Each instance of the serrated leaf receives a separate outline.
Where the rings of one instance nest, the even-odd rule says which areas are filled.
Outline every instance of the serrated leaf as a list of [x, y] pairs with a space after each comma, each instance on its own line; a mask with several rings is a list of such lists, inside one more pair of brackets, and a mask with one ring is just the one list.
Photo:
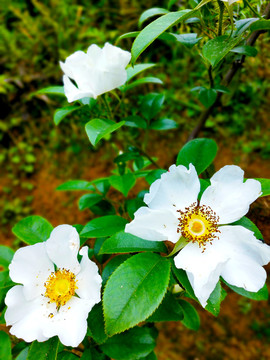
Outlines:
[[211, 107], [215, 102], [217, 98], [217, 92], [216, 90], [212, 88], [209, 89], [203, 88], [202, 87], [199, 93], [199, 99], [203, 105], [207, 108]]
[[145, 21], [154, 16], [167, 14], [169, 11], [167, 9], [161, 8], [155, 7], [157, 8], [152, 8], [147, 10], [142, 13], [138, 21], [138, 26], [141, 27], [141, 26]]
[[253, 232], [256, 238], [261, 240], [263, 239], [263, 235], [262, 234], [255, 224], [248, 218], [244, 216], [239, 220], [231, 224], [232, 226], [235, 225], [240, 225], [244, 227]]
[[150, 128], [150, 129], [159, 130], [165, 130], [174, 129], [178, 128], [178, 125], [174, 120], [166, 118], [162, 118], [164, 119], [159, 119], [152, 122], [151, 121]]
[[127, 82], [131, 80], [134, 77], [140, 73], [146, 70], [155, 66], [157, 65], [154, 63], [146, 63], [144, 64], [137, 64], [132, 67], [131, 66], [127, 68]]
[[259, 301], [268, 299], [268, 290], [266, 284], [256, 293], [254, 292], [250, 292], [242, 288], [234, 286], [228, 283], [223, 279], [221, 280], [231, 289], [235, 292], [241, 295], [250, 299]]
[[58, 336], [57, 338], [56, 336], [44, 342], [42, 342], [34, 341], [31, 345], [28, 353], [27, 360], [55, 360], [57, 359], [57, 355], [59, 344]]
[[180, 305], [184, 314], [184, 318], [181, 321], [186, 327], [192, 330], [198, 330], [200, 326], [200, 319], [198, 314], [196, 310], [191, 304], [184, 300], [180, 299], [179, 302]]
[[74, 105], [75, 106], [69, 106], [57, 109], [54, 113], [54, 117], [53, 118], [55, 125], [59, 125], [62, 120], [68, 115], [75, 111], [76, 110], [80, 109], [82, 107], [78, 106]]
[[184, 315], [181, 307], [173, 295], [169, 292], [165, 295], [165, 296], [162, 302], [158, 308], [155, 311], [147, 320], [149, 322], [172, 321], [179, 321], [183, 319]]
[[98, 119], [92, 119], [94, 120], [90, 120], [85, 126], [85, 129], [90, 142], [94, 146], [96, 146], [100, 140], [115, 131], [121, 127], [126, 123], [123, 121], [116, 123], [110, 120]]
[[261, 184], [261, 189], [262, 193], [261, 197], [265, 196], [269, 196], [270, 194], [270, 179], [259, 178], [255, 178], [255, 180], [259, 181]]
[[136, 327], [121, 334], [118, 334], [108, 339], [105, 343], [100, 346], [101, 350], [112, 359], [121, 360], [133, 360], [140, 359], [146, 356], [154, 350], [156, 343], [154, 338], [151, 333], [151, 329], [144, 327]]
[[113, 175], [109, 177], [109, 181], [112, 187], [119, 191], [126, 197], [131, 189], [132, 189], [136, 182], [136, 178], [134, 174], [132, 173], [128, 173], [123, 175], [117, 176], [119, 175]]
[[85, 194], [80, 198], [78, 203], [80, 211], [85, 209], [90, 208], [94, 205], [101, 201], [103, 198], [103, 196], [98, 194]]
[[227, 294], [226, 292], [221, 286], [219, 281], [210, 296], [207, 302], [205, 309], [210, 312], [215, 316], [217, 316], [218, 315], [220, 311], [220, 307], [221, 303], [225, 298]]
[[99, 254], [108, 254], [125, 253], [129, 253], [142, 251], [163, 252], [167, 253], [167, 249], [163, 242], [155, 241], [151, 241], [145, 240], [131, 234], [121, 231], [110, 237], [110, 238], [106, 239], [101, 248]]
[[231, 38], [227, 35], [223, 35], [210, 40], [204, 45], [202, 49], [202, 53], [204, 57], [212, 66], [213, 67], [217, 66], [222, 59], [229, 53], [231, 49], [233, 49], [240, 40], [237, 36], [237, 38]]
[[103, 314], [102, 305], [103, 304], [99, 303], [94, 306], [90, 312], [87, 320], [89, 329], [90, 329], [91, 335], [94, 340], [97, 344], [101, 344], [105, 342], [106, 341], [108, 337], [106, 333], [105, 332], [105, 326]]
[[132, 256], [129, 254], [122, 254], [124, 255], [119, 255], [112, 258], [106, 265], [103, 270], [102, 275], [103, 285], [105, 285], [112, 273], [125, 261]]
[[245, 45], [240, 46], [236, 47], [231, 50], [230, 51], [234, 53], [237, 53], [242, 55], [254, 57], [256, 56], [258, 52], [257, 49], [251, 46]]
[[10, 360], [12, 359], [11, 348], [11, 342], [9, 337], [8, 334], [3, 331], [0, 331], [0, 342], [1, 346], [0, 347], [0, 359], [3, 360]]
[[47, 220], [40, 216], [35, 215], [29, 216], [25, 218], [20, 221], [12, 228], [12, 232], [20, 239], [26, 243], [32, 245], [36, 243], [45, 241], [49, 238], [52, 231], [53, 227]]
[[113, 215], [109, 215], [97, 218], [96, 218], [87, 223], [84, 227], [80, 234], [81, 237], [103, 237], [110, 236], [124, 229], [125, 226], [127, 222], [127, 220], [119, 216]]
[[14, 250], [13, 250], [9, 247], [2, 245], [0, 245], [0, 266], [5, 267], [3, 268], [8, 269], [8, 267], [14, 255]]
[[190, 141], [184, 145], [178, 154], [176, 162], [176, 165], [185, 165], [188, 169], [190, 162], [194, 165], [198, 174], [202, 173], [213, 161], [216, 155], [217, 151], [217, 145], [215, 141], [211, 139], [201, 138], [195, 139]]
[[169, 281], [170, 269], [170, 263], [167, 259], [163, 258], [159, 255], [152, 253], [141, 253], [131, 257], [116, 269], [109, 279], [105, 287], [103, 298], [103, 305], [105, 320], [105, 324], [106, 330], [109, 336], [126, 330], [130, 328], [149, 317], [160, 304], [166, 292]]

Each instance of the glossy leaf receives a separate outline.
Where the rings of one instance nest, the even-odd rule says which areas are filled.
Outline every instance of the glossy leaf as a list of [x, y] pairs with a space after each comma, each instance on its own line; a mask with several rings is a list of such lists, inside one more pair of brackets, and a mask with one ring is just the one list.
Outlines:
[[195, 331], [199, 329], [200, 325], [200, 319], [198, 314], [196, 310], [190, 303], [186, 301], [181, 299], [180, 301], [179, 299], [179, 303], [182, 309], [184, 316], [182, 323], [188, 328]]
[[160, 304], [167, 290], [170, 273], [170, 262], [159, 255], [152, 253], [142, 253], [133, 256], [120, 265], [110, 277], [105, 287], [103, 298], [103, 304], [106, 330], [109, 336], [126, 330], [130, 328], [149, 317]]
[[174, 264], [173, 263], [172, 268], [173, 272], [176, 278], [181, 285], [184, 289], [186, 291], [186, 295], [191, 298], [197, 301], [199, 301], [198, 300], [194, 293], [192, 286], [191, 286], [186, 273], [184, 270], [176, 268]]
[[259, 20], [258, 18], [248, 18], [246, 19], [242, 19], [235, 22], [236, 30], [234, 34], [234, 36], [238, 36], [242, 34], [244, 32], [255, 22]]
[[59, 344], [59, 340], [56, 336], [44, 342], [42, 342], [34, 341], [31, 345], [28, 354], [27, 360], [55, 360], [57, 359], [57, 355]]
[[146, 356], [152, 352], [156, 345], [154, 337], [152, 336], [151, 329], [144, 327], [136, 327], [121, 334], [117, 334], [110, 338], [105, 343], [100, 346], [101, 350], [112, 359], [121, 360], [133, 360], [140, 359]]
[[159, 111], [160, 111], [166, 97], [162, 94], [156, 93], [150, 93], [143, 98], [140, 108], [140, 110], [143, 116], [149, 121], [155, 117]]
[[221, 286], [219, 281], [210, 296], [207, 302], [207, 307], [206, 305], [205, 309], [210, 312], [215, 316], [217, 316], [218, 315], [220, 311], [220, 307], [221, 303], [225, 298], [227, 294], [226, 292]]
[[149, 322], [172, 321], [179, 321], [183, 319], [184, 315], [182, 309], [178, 302], [173, 295], [169, 292], [165, 295], [165, 296], [162, 302], [158, 308], [155, 311], [147, 320]]
[[232, 226], [235, 225], [240, 225], [244, 227], [253, 232], [256, 238], [261, 240], [263, 239], [263, 235], [262, 234], [255, 224], [248, 218], [244, 216], [239, 220], [231, 224]]
[[123, 121], [116, 123], [110, 120], [98, 119], [92, 119], [94, 120], [90, 120], [85, 126], [85, 129], [90, 142], [94, 146], [96, 146], [101, 139], [107, 136], [124, 125], [125, 122]]
[[199, 99], [203, 105], [207, 108], [211, 107], [215, 102], [217, 98], [217, 92], [216, 90], [211, 88], [212, 89], [201, 88], [200, 92], [199, 93]]
[[144, 22], [150, 18], [154, 16], [167, 14], [169, 11], [167, 9], [161, 8], [159, 8], [155, 7], [157, 8], [152, 8], [147, 10], [142, 13], [138, 21], [138, 26], [141, 27], [143, 23]]
[[198, 174], [202, 173], [213, 161], [216, 155], [217, 151], [217, 145], [215, 141], [211, 139], [201, 138], [195, 139], [190, 141], [184, 145], [178, 154], [176, 162], [176, 165], [185, 165], [188, 169], [190, 162], [194, 165]]
[[134, 235], [121, 231], [112, 236], [105, 241], [102, 246], [100, 250], [99, 254], [108, 254], [125, 253], [129, 253], [142, 251], [163, 252], [167, 252], [167, 249], [163, 242], [157, 241], [150, 241], [142, 239]]
[[132, 173], [128, 173], [123, 175], [117, 176], [119, 175], [114, 175], [110, 176], [109, 180], [112, 187], [113, 187], [119, 191], [126, 197], [131, 189], [132, 189], [136, 182], [136, 178], [134, 174]]
[[64, 89], [64, 87], [62, 86], [50, 86], [52, 87], [47, 87], [39, 90], [34, 94], [49, 94], [65, 96]]
[[127, 71], [127, 82], [131, 80], [134, 77], [140, 73], [146, 70], [155, 66], [157, 65], [154, 63], [146, 63], [144, 64], [137, 64], [132, 67], [128, 67], [126, 71]]
[[106, 333], [105, 332], [105, 326], [103, 314], [102, 305], [103, 304], [99, 303], [94, 306], [89, 314], [87, 321], [91, 333], [91, 337], [93, 338], [96, 343], [100, 344], [104, 343], [107, 339], [108, 337]]
[[254, 180], [258, 180], [261, 184], [261, 188], [262, 192], [261, 198], [263, 196], [269, 196], [270, 194], [270, 179], [257, 178]]
[[259, 301], [268, 299], [268, 290], [266, 284], [256, 293], [254, 292], [250, 292], [242, 288], [234, 286], [228, 283], [223, 279], [221, 280], [231, 289], [242, 296], [246, 297], [250, 299]]
[[270, 20], [262, 19], [260, 20], [259, 20], [252, 24], [250, 29], [251, 29], [252, 32], [258, 30], [270, 30]]
[[202, 37], [197, 38], [197, 33], [189, 33], [187, 34], [172, 34], [176, 39], [179, 42], [186, 47], [190, 49], [198, 43], [202, 38]]
[[0, 245], [0, 268], [1, 266], [4, 267], [6, 269], [8, 269], [8, 267], [14, 255], [14, 250], [13, 250], [9, 247], [2, 245]]
[[237, 36], [237, 38], [231, 38], [227, 35], [223, 35], [210, 40], [204, 45], [202, 49], [202, 53], [204, 57], [212, 66], [213, 67], [217, 66], [222, 59], [233, 49], [240, 40]]
[[9, 337], [8, 334], [3, 331], [0, 331], [0, 359], [3, 360], [10, 360], [12, 359], [11, 350], [11, 342]]
[[231, 52], [236, 53], [247, 56], [255, 57], [256, 56], [258, 52], [257, 49], [251, 46], [245, 45], [241, 45], [243, 46], [239, 46], [232, 49]]
[[146, 84], [151, 83], [159, 84], [163, 84], [163, 81], [158, 78], [154, 77], [144, 77], [126, 85], [121, 88], [122, 91], [127, 91], [135, 87]]
[[25, 218], [20, 221], [12, 228], [12, 232], [20, 239], [26, 243], [30, 245], [40, 242], [46, 241], [49, 237], [53, 229], [53, 227], [47, 220], [40, 216], [35, 215], [29, 216]]
[[85, 194], [80, 198], [78, 203], [79, 205], [79, 209], [82, 210], [89, 208], [90, 208], [94, 205], [101, 201], [103, 198], [103, 196], [98, 194]]
[[178, 128], [178, 124], [173, 120], [172, 119], [162, 118], [164, 119], [159, 119], [152, 122], [151, 121], [150, 128], [150, 129], [157, 130], [165, 130], [174, 129]]
[[57, 109], [54, 113], [54, 117], [53, 118], [55, 125], [59, 125], [62, 120], [68, 115], [75, 111], [76, 110], [80, 109], [82, 107], [78, 106], [74, 105], [75, 106], [69, 106]]
[[70, 180], [58, 186], [56, 190], [65, 191], [69, 191], [80, 190], [78, 191], [85, 190], [94, 190], [94, 188], [89, 181], [79, 180]]
[[125, 118], [125, 126], [134, 127], [145, 129], [147, 128], [147, 124], [145, 120], [141, 117], [136, 115], [132, 116], [129, 116]]
[[17, 360], [27, 360], [29, 350], [30, 346], [29, 346], [25, 348], [18, 354], [18, 356], [14, 359]]
[[112, 258], [106, 265], [103, 270], [102, 275], [103, 285], [105, 285], [109, 278], [116, 269], [125, 261], [132, 255], [128, 254], [122, 254], [124, 255], [119, 255]]
[[87, 223], [83, 229], [80, 234], [81, 237], [103, 237], [110, 236], [124, 229], [125, 226], [127, 222], [128, 221], [119, 216], [113, 215], [109, 215], [97, 218], [96, 218]]

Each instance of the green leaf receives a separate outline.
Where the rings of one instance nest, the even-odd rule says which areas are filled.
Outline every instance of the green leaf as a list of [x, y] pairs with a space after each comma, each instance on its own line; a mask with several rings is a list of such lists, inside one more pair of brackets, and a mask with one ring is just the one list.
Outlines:
[[[57, 357], [57, 360], [77, 360], [80, 358], [73, 353], [69, 351], [63, 351], [59, 353]], [[95, 360], [101, 360], [101, 359], [103, 360], [103, 358], [97, 358], [96, 356]], [[87, 360], [89, 360], [88, 358]]]
[[176, 38], [176, 40], [186, 47], [190, 49], [199, 42], [202, 38], [202, 37], [197, 38], [197, 33], [179, 34], [174, 34], [170, 33]]
[[259, 301], [268, 299], [268, 290], [266, 284], [256, 293], [257, 292], [250, 292], [242, 288], [234, 286], [228, 283], [223, 279], [221, 280], [231, 289], [235, 292], [241, 295], [250, 299]]
[[139, 34], [136, 38], [132, 46], [131, 52], [132, 56], [131, 63], [134, 64], [137, 59], [142, 52], [157, 38], [170, 27], [175, 25], [181, 21], [185, 20], [195, 12], [188, 9], [175, 12], [171, 12], [167, 14], [160, 17], [145, 27]]
[[134, 32], [129, 32], [122, 35], [118, 37], [115, 44], [117, 45], [118, 42], [123, 39], [136, 37], [140, 32], [138, 31], [132, 31]]
[[151, 352], [150, 354], [143, 359], [140, 360], [158, 360], [157, 357], [154, 352]]
[[170, 263], [167, 259], [163, 258], [159, 255], [152, 253], [141, 253], [131, 257], [116, 269], [109, 279], [105, 287], [103, 298], [103, 304], [106, 330], [109, 336], [126, 330], [149, 317], [160, 304], [167, 290], [170, 273]]
[[200, 325], [200, 319], [198, 314], [196, 310], [191, 304], [184, 300], [180, 299], [179, 302], [180, 305], [184, 314], [184, 318], [182, 321], [183, 324], [188, 328], [195, 331], [199, 329]]
[[250, 29], [253, 33], [253, 31], [262, 30], [270, 30], [270, 20], [263, 19], [258, 21], [257, 21], [252, 24]]
[[248, 218], [244, 216], [239, 220], [231, 224], [232, 225], [240, 225], [244, 227], [253, 232], [256, 238], [259, 239], [263, 239], [263, 235], [262, 234], [255, 224]]
[[85, 126], [85, 129], [90, 142], [94, 146], [96, 146], [100, 140], [118, 129], [123, 126], [125, 122], [123, 121], [116, 123], [110, 120], [98, 119], [92, 119], [94, 120], [90, 120]]
[[[137, 86], [142, 85], [149, 83], [163, 84], [163, 81], [158, 78], [154, 77], [146, 77], [139, 79], [129, 84], [122, 86], [121, 89], [123, 91], [127, 91]], [[126, 123], [125, 125], [127, 125]]]
[[11, 350], [11, 342], [9, 337], [8, 334], [3, 331], [0, 331], [0, 345], [1, 343], [0, 350], [0, 359], [3, 360], [10, 360], [12, 359]]
[[133, 127], [137, 127], [140, 128], [145, 129], [147, 128], [147, 124], [145, 120], [141, 117], [136, 115], [132, 116], [129, 116], [125, 118], [125, 126]]
[[57, 109], [54, 114], [54, 118], [53, 118], [55, 125], [59, 125], [62, 120], [69, 114], [81, 108], [81, 106], [77, 106], [75, 105], [73, 106], [69, 106]]
[[84, 194], [79, 200], [79, 209], [82, 210], [89, 208], [90, 208], [94, 205], [101, 201], [103, 198], [103, 196], [98, 194]]
[[15, 359], [16, 360], [27, 360], [28, 354], [30, 347], [29, 345], [28, 347], [24, 348]]
[[157, 120], [156, 120], [150, 123], [150, 129], [159, 130], [165, 130], [174, 129], [178, 128], [178, 125], [174, 120], [166, 118], [161, 119]]
[[78, 191], [85, 190], [94, 190], [94, 188], [89, 181], [79, 180], [70, 180], [60, 185], [56, 188], [56, 190], [63, 191], [69, 191], [80, 190]]
[[182, 320], [184, 315], [183, 314], [182, 308], [177, 301], [173, 295], [169, 292], [165, 295], [165, 296], [161, 304], [160, 305], [155, 311], [147, 320], [149, 322], [171, 321], [178, 321]]
[[245, 45], [240, 46], [236, 47], [231, 50], [230, 51], [234, 53], [237, 53], [242, 55], [254, 57], [256, 56], [258, 52], [257, 49], [251, 46]]
[[88, 322], [88, 326], [90, 330], [91, 334], [91, 336], [97, 344], [99, 344], [103, 343], [107, 340], [108, 336], [105, 332], [105, 326], [103, 314], [102, 306], [101, 302], [94, 306], [89, 314], [87, 321]]
[[154, 63], [146, 63], [144, 64], [137, 64], [132, 67], [131, 66], [127, 68], [127, 82], [131, 80], [134, 77], [140, 73], [146, 70], [155, 66], [157, 65]]
[[4, 267], [6, 269], [8, 269], [8, 267], [14, 255], [14, 251], [10, 248], [6, 246], [2, 245], [0, 245], [0, 265]]
[[207, 307], [206, 305], [205, 309], [210, 312], [215, 316], [217, 316], [218, 315], [220, 311], [220, 307], [221, 303], [225, 298], [227, 294], [226, 292], [221, 286], [219, 281], [210, 296], [207, 302]]
[[176, 162], [176, 165], [183, 165], [188, 167], [191, 162], [195, 167], [198, 175], [204, 171], [211, 164], [215, 157], [217, 152], [217, 145], [215, 141], [211, 139], [201, 138], [195, 139], [190, 141], [184, 145], [178, 154]]
[[162, 174], [168, 172], [165, 170], [161, 169], [157, 169], [152, 171], [145, 177], [145, 179], [148, 183], [150, 185], [155, 181], [160, 178]]
[[259, 181], [261, 184], [261, 189], [262, 193], [261, 197], [265, 196], [269, 196], [270, 194], [270, 179], [259, 178], [255, 178], [255, 180]]
[[124, 255], [119, 255], [114, 257], [108, 262], [103, 270], [102, 275], [103, 285], [105, 285], [109, 278], [116, 269], [117, 268], [132, 255], [128, 254], [122, 254]]
[[151, 329], [144, 327], [136, 327], [121, 334], [118, 334], [108, 339], [105, 343], [100, 346], [101, 350], [112, 359], [121, 360], [133, 360], [140, 359], [146, 356], [152, 352], [156, 344], [154, 339], [151, 333]]
[[155, 117], [160, 110], [164, 102], [165, 98], [166, 97], [162, 94], [154, 93], [150, 93], [143, 98], [140, 108], [140, 110], [143, 116], [149, 121]]
[[235, 31], [234, 36], [238, 36], [240, 35], [246, 30], [255, 22], [259, 20], [258, 18], [249, 18], [247, 19], [242, 19], [235, 22], [235, 25], [237, 30]]
[[42, 342], [34, 341], [31, 345], [28, 354], [27, 360], [55, 360], [57, 359], [57, 355], [59, 344], [58, 336], [57, 338], [56, 336], [44, 342]]
[[163, 15], [168, 13], [169, 11], [167, 9], [161, 8], [152, 8], [143, 12], [140, 17], [138, 21], [138, 26], [141, 27], [143, 23], [144, 22], [151, 17], [159, 15]]
[[47, 87], [39, 90], [36, 92], [34, 93], [37, 94], [49, 94], [65, 96], [64, 89], [64, 87], [62, 86], [50, 86], [52, 87]]
[[211, 107], [215, 102], [217, 97], [217, 92], [216, 90], [211, 88], [212, 89], [201, 88], [201, 89], [199, 93], [199, 99], [203, 105], [207, 108]]
[[237, 38], [231, 38], [227, 35], [223, 35], [210, 40], [204, 45], [202, 49], [202, 53], [205, 59], [207, 59], [210, 64], [214, 67], [218, 65], [221, 60], [230, 52], [240, 40], [237, 36]]
[[175, 276], [178, 281], [185, 290], [188, 296], [189, 297], [197, 301], [199, 301], [198, 300], [194, 293], [192, 286], [191, 286], [186, 273], [184, 270], [176, 268], [173, 262], [172, 264], [172, 269]]
[[127, 220], [122, 218], [122, 217], [114, 215], [108, 215], [102, 217], [96, 218], [87, 223], [83, 229], [80, 234], [81, 237], [103, 237], [110, 236], [124, 229], [125, 226], [127, 222]]
[[120, 191], [126, 198], [129, 192], [131, 188], [132, 189], [136, 182], [136, 178], [134, 174], [132, 173], [128, 173], [121, 176], [115, 175], [110, 176], [109, 179], [111, 186]]
[[45, 241], [49, 238], [52, 231], [53, 227], [47, 220], [40, 216], [35, 215], [29, 216], [25, 218], [20, 221], [12, 228], [12, 232], [20, 239], [26, 243], [32, 245], [36, 243]]
[[108, 254], [125, 253], [129, 253], [143, 251], [162, 252], [166, 253], [167, 249], [163, 242], [155, 241], [151, 241], [145, 240], [131, 234], [121, 231], [110, 237], [110, 238], [106, 239], [101, 248], [99, 254]]

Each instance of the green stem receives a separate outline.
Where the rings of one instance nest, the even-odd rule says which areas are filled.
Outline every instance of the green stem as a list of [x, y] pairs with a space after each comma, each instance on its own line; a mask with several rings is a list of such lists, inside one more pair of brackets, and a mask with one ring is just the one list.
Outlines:
[[218, 36], [222, 36], [222, 31], [223, 19], [224, 5], [223, 1], [219, 0], [218, 0], [219, 10], [220, 8], [219, 19], [218, 34]]
[[244, 1], [251, 11], [257, 16], [261, 19], [263, 19], [263, 18], [257, 11], [253, 9], [248, 0], [246, 0]]
[[104, 103], [106, 108], [109, 115], [110, 116], [108, 116], [110, 120], [113, 120], [114, 118], [113, 114], [107, 99], [106, 95], [105, 93], [104, 97], [101, 98], [103, 102]]

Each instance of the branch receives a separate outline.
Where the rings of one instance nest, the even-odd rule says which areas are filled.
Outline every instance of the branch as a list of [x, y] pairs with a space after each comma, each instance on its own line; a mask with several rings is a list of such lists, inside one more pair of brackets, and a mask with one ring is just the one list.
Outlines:
[[[198, 124], [196, 126], [190, 134], [187, 141], [189, 141], [197, 137], [200, 132], [203, 128], [206, 122], [206, 121], [211, 114], [215, 107], [219, 104], [220, 104], [220, 100], [223, 94], [219, 92], [216, 100], [214, 104], [210, 107], [201, 113], [201, 115], [199, 118]], [[245, 56], [242, 56], [241, 60], [235, 61], [233, 63], [231, 67], [225, 75], [223, 85], [228, 86], [234, 77], [237, 72], [242, 66], [245, 60]], [[258, 30], [253, 32], [250, 36], [247, 41], [247, 45], [252, 46], [254, 45], [257, 39], [261, 34], [266, 32], [262, 30]], [[269, 3], [266, 8], [263, 14], [265, 20], [270, 18], [270, 3]]]

